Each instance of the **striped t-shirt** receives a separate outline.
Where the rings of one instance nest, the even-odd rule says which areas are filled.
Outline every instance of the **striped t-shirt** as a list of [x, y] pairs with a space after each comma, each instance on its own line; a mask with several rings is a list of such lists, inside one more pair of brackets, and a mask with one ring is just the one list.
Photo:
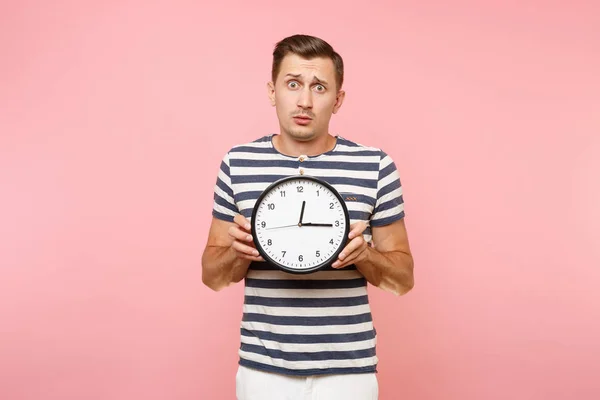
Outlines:
[[[293, 375], [375, 372], [378, 360], [376, 353], [376, 335], [367, 294], [367, 281], [354, 265], [339, 269], [328, 268], [312, 273], [299, 275], [285, 272], [266, 262], [252, 262], [246, 275], [239, 355], [241, 365], [262, 370]], [[214, 190], [213, 216], [231, 223], [238, 212], [250, 221], [256, 200], [269, 185], [280, 178], [302, 174], [316, 177], [332, 185], [341, 195], [347, 205], [351, 224], [361, 220], [369, 222], [363, 238], [372, 243], [371, 228], [386, 225], [405, 217], [401, 183], [394, 161], [381, 149], [364, 146], [338, 136], [334, 149], [320, 155], [292, 157], [278, 152], [273, 145], [273, 135], [267, 135], [252, 142], [232, 147], [223, 158]]]

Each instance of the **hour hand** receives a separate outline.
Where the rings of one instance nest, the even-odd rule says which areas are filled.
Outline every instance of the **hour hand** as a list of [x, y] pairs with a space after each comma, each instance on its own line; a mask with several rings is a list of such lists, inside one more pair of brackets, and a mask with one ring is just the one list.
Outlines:
[[305, 206], [306, 201], [303, 201], [301, 209], [300, 218], [298, 224], [298, 225], [302, 225], [303, 216], [304, 212]]
[[303, 223], [302, 226], [308, 226], [325, 227], [332, 227], [333, 225], [334, 224], [320, 223]]

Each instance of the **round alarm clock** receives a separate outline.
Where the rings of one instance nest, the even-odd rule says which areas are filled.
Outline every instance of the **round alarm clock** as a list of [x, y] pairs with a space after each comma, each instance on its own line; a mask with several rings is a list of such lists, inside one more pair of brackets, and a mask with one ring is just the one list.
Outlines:
[[251, 227], [253, 239], [257, 250], [264, 259], [282, 270], [292, 273], [308, 273], [316, 271], [332, 264], [346, 245], [350, 222], [347, 208], [341, 196], [330, 184], [316, 177], [302, 175], [282, 178], [268, 186], [258, 198], [253, 209]]

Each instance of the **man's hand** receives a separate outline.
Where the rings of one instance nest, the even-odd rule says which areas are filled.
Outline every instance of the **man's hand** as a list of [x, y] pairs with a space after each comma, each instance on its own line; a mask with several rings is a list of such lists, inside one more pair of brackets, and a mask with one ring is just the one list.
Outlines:
[[333, 264], [333, 268], [341, 268], [350, 264], [355, 264], [358, 270], [366, 279], [372, 285], [396, 295], [403, 295], [412, 289], [414, 285], [414, 262], [411, 253], [404, 221], [403, 218], [384, 226], [372, 227], [372, 237], [376, 247], [369, 247], [363, 238], [362, 233], [366, 228], [366, 222], [359, 222], [351, 226], [352, 230], [349, 234], [350, 241], [340, 255], [340, 259]]
[[248, 220], [239, 214], [234, 217], [234, 222], [223, 221], [213, 216], [210, 228], [206, 246], [202, 256], [202, 280], [205, 285], [216, 291], [220, 290], [234, 283], [241, 281], [246, 275], [251, 261], [264, 261], [256, 249], [250, 233], [251, 228]]
[[351, 225], [348, 237], [350, 241], [339, 255], [337, 260], [332, 264], [332, 267], [337, 269], [345, 267], [352, 264], [364, 261], [367, 256], [367, 249], [368, 245], [363, 236], [363, 233], [367, 226], [367, 224], [362, 220]]
[[251, 231], [251, 227], [249, 222], [242, 214], [237, 214], [234, 219], [236, 225], [232, 226], [228, 229], [228, 233], [233, 242], [231, 243], [231, 247], [236, 253], [238, 258], [246, 259], [246, 260], [263, 262], [264, 260], [259, 254], [254, 244], [253, 239], [250, 233]]

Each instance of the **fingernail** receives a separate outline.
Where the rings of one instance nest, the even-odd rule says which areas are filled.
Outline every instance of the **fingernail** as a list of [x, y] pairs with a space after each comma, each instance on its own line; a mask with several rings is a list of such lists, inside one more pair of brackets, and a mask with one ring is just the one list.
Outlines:
[[246, 224], [245, 227], [248, 231], [251, 227], [250, 224]]
[[246, 239], [247, 241], [251, 241], [252, 240], [252, 236], [251, 235], [247, 235]]
[[343, 254], [342, 252], [339, 256], [340, 259], [343, 259], [345, 256], [344, 252]]
[[348, 237], [351, 239], [354, 237], [354, 234], [355, 233], [351, 232]]
[[253, 254], [256, 256], [260, 255], [258, 254], [260, 253], [256, 250], [254, 250]]

